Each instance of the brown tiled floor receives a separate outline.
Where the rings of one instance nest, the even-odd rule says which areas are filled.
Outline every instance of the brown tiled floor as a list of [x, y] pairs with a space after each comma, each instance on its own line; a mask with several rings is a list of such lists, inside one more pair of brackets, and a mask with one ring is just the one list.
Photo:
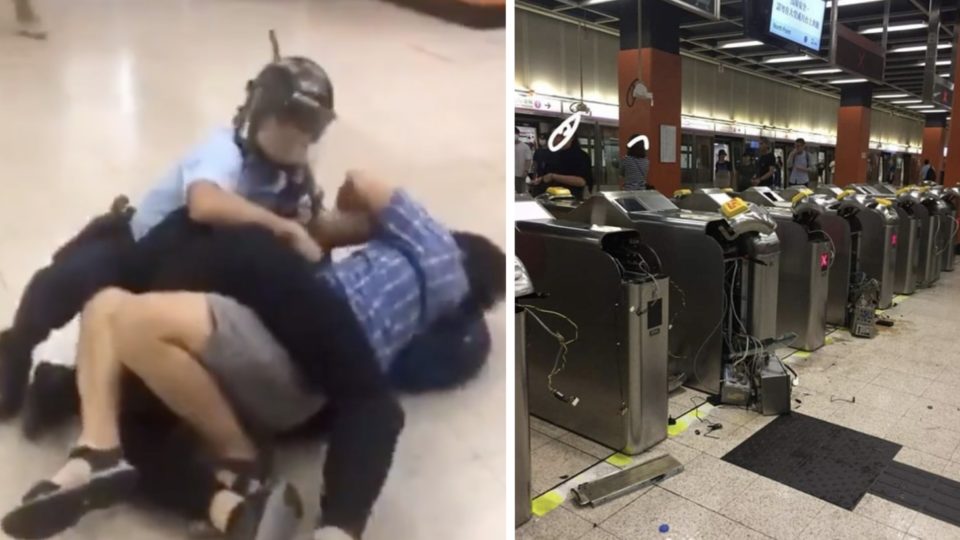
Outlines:
[[[721, 441], [697, 436], [691, 429], [656, 446], [648, 455], [670, 453], [685, 463], [685, 471], [659, 485], [588, 511], [577, 510], [572, 502], [518, 529], [516, 538], [526, 540], [564, 538], [587, 540], [623, 540], [668, 538], [887, 539], [960, 539], [960, 528], [867, 494], [853, 513], [719, 460], [721, 455], [771, 421], [752, 412], [722, 406], [713, 410], [707, 418], [724, 424]], [[902, 444], [903, 448], [894, 459], [960, 481], [960, 342], [957, 338], [956, 322], [960, 316], [960, 271], [945, 274], [934, 288], [918, 291], [887, 312], [897, 323], [893, 328], [882, 328], [874, 340], [857, 339], [842, 331], [833, 332], [830, 344], [803, 359], [801, 354], [786, 359], [799, 375], [799, 385], [794, 388], [794, 410]], [[557, 478], [582, 471], [583, 457], [593, 454], [595, 463], [604, 453], [557, 427], [536, 420], [534, 441], [548, 436], [569, 443], [564, 450], [573, 468], [551, 471]], [[671, 396], [670, 414], [678, 414], [692, 407], [690, 390]], [[668, 534], [658, 532], [661, 523], [671, 526]], [[537, 487], [555, 487], [542, 478]], [[562, 529], [562, 537], [549, 535]], [[550, 528], [554, 519], [563, 524]]]

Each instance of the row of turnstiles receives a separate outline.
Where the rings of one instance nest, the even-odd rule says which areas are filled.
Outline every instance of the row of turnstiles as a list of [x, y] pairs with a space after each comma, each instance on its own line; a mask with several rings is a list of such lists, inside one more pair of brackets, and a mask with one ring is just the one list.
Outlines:
[[[786, 367], [772, 351], [782, 344], [811, 352], [824, 345], [827, 326], [847, 327], [854, 336], [873, 337], [876, 331], [876, 310], [891, 307], [894, 297], [935, 285], [942, 271], [953, 270], [960, 204], [960, 189], [931, 185], [897, 188], [881, 185], [853, 185], [845, 189], [825, 184], [814, 191], [800, 186], [781, 191], [756, 186], [740, 193], [717, 189], [679, 190], [672, 199], [656, 191], [603, 192], [580, 202], [559, 193], [534, 200], [521, 197], [516, 201], [516, 255], [536, 293], [517, 299], [517, 377], [518, 479], [524, 472], [522, 436], [530, 413], [625, 454], [638, 454], [666, 438], [668, 391], [682, 384], [718, 397], [720, 402], [753, 407], [765, 415], [789, 412], [791, 383]], [[576, 325], [575, 336], [564, 328], [561, 335], [541, 329], [566, 324], [558, 316]]]

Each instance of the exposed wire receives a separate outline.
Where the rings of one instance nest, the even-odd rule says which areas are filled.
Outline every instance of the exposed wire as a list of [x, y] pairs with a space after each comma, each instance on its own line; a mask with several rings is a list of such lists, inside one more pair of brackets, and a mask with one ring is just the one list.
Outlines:
[[[527, 304], [520, 304], [519, 307], [527, 310], [529, 315], [550, 335], [558, 340], [559, 348], [553, 366], [547, 377], [547, 385], [551, 393], [556, 394], [559, 392], [553, 385], [553, 377], [562, 372], [566, 365], [569, 346], [577, 340], [579, 336], [579, 326], [563, 314], [558, 312], [541, 308]], [[535, 312], [547, 315], [552, 315], [560, 318], [564, 320], [572, 326], [574, 330], [574, 335], [572, 339], [565, 338], [559, 331], [555, 331], [548, 327], [539, 316]]]

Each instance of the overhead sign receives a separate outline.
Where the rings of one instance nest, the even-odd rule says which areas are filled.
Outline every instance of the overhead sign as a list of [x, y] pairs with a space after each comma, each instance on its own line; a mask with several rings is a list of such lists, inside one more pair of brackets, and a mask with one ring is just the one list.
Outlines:
[[709, 18], [718, 19], [720, 15], [720, 2], [717, 0], [664, 0], [667, 2], [675, 5], [687, 11], [693, 12]]
[[819, 51], [823, 26], [823, 19], [825, 11], [825, 3], [821, 0], [773, 0], [768, 31], [773, 34], [801, 46], [815, 51]]
[[954, 84], [947, 80], [939, 76], [934, 76], [932, 102], [948, 109], [952, 108]]
[[850, 72], [858, 74], [870, 79], [882, 80], [884, 75], [885, 57], [882, 47], [874, 41], [839, 23], [836, 29], [836, 43], [831, 49], [831, 59], [833, 64]]

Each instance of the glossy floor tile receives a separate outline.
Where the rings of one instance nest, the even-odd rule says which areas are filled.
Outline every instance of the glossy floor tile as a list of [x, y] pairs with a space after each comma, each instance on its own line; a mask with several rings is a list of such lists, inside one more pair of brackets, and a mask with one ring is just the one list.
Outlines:
[[[366, 168], [405, 186], [450, 226], [478, 231], [502, 243], [505, 235], [504, 135], [505, 31], [472, 31], [369, 0], [35, 0], [51, 36], [46, 42], [24, 40], [8, 31], [14, 17], [9, 2], [0, 2], [0, 111], [8, 128], [0, 131], [0, 324], [8, 322], [27, 278], [90, 217], [104, 211], [115, 194], [128, 193], [134, 201], [185, 151], [212, 129], [228, 123], [243, 98], [245, 83], [271, 58], [267, 30], [276, 28], [283, 53], [311, 56], [327, 69], [334, 83], [339, 119], [319, 145], [316, 174], [328, 193], [336, 189], [348, 168]], [[495, 343], [491, 362], [478, 379], [459, 391], [404, 400], [408, 423], [398, 448], [395, 465], [369, 527], [367, 538], [488, 539], [501, 535], [504, 527], [505, 410], [505, 312], [501, 307], [489, 319]], [[0, 425], [0, 511], [12, 506], [33, 482], [54, 471], [64, 457], [66, 438], [34, 446], [22, 441], [15, 425]], [[110, 540], [185, 539], [184, 523], [165, 517], [123, 509], [89, 518], [64, 538]], [[283, 453], [282, 467], [307, 494], [307, 503], [315, 506], [319, 479], [319, 449], [305, 446]]]
[[[633, 464], [667, 452], [685, 464], [685, 471], [655, 487], [590, 510], [576, 509], [570, 501], [564, 503], [565, 510], [596, 526], [581, 538], [630, 540], [652, 538], [912, 539], [960, 539], [960, 529], [867, 493], [852, 513], [717, 459], [772, 420], [739, 408], [722, 406], [714, 408], [687, 429], [633, 460]], [[827, 346], [808, 354], [784, 350], [785, 361], [799, 374], [798, 385], [793, 388], [793, 410], [902, 444], [895, 460], [954, 479], [960, 479], [960, 393], [960, 349], [957, 345], [955, 323], [960, 315], [960, 272], [946, 273], [933, 289], [922, 290], [886, 312], [897, 322], [893, 328], [880, 328], [880, 335], [872, 340], [857, 339], [841, 329], [830, 333]], [[573, 440], [563, 429], [537, 420], [535, 427], [540, 434], [562, 440]], [[692, 406], [689, 397], [680, 392], [671, 395], [670, 414], [681, 414]], [[537, 530], [549, 530], [552, 513], [535, 520]], [[704, 425], [717, 422], [725, 426], [707, 439]], [[659, 533], [659, 525], [669, 524], [669, 533]]]

